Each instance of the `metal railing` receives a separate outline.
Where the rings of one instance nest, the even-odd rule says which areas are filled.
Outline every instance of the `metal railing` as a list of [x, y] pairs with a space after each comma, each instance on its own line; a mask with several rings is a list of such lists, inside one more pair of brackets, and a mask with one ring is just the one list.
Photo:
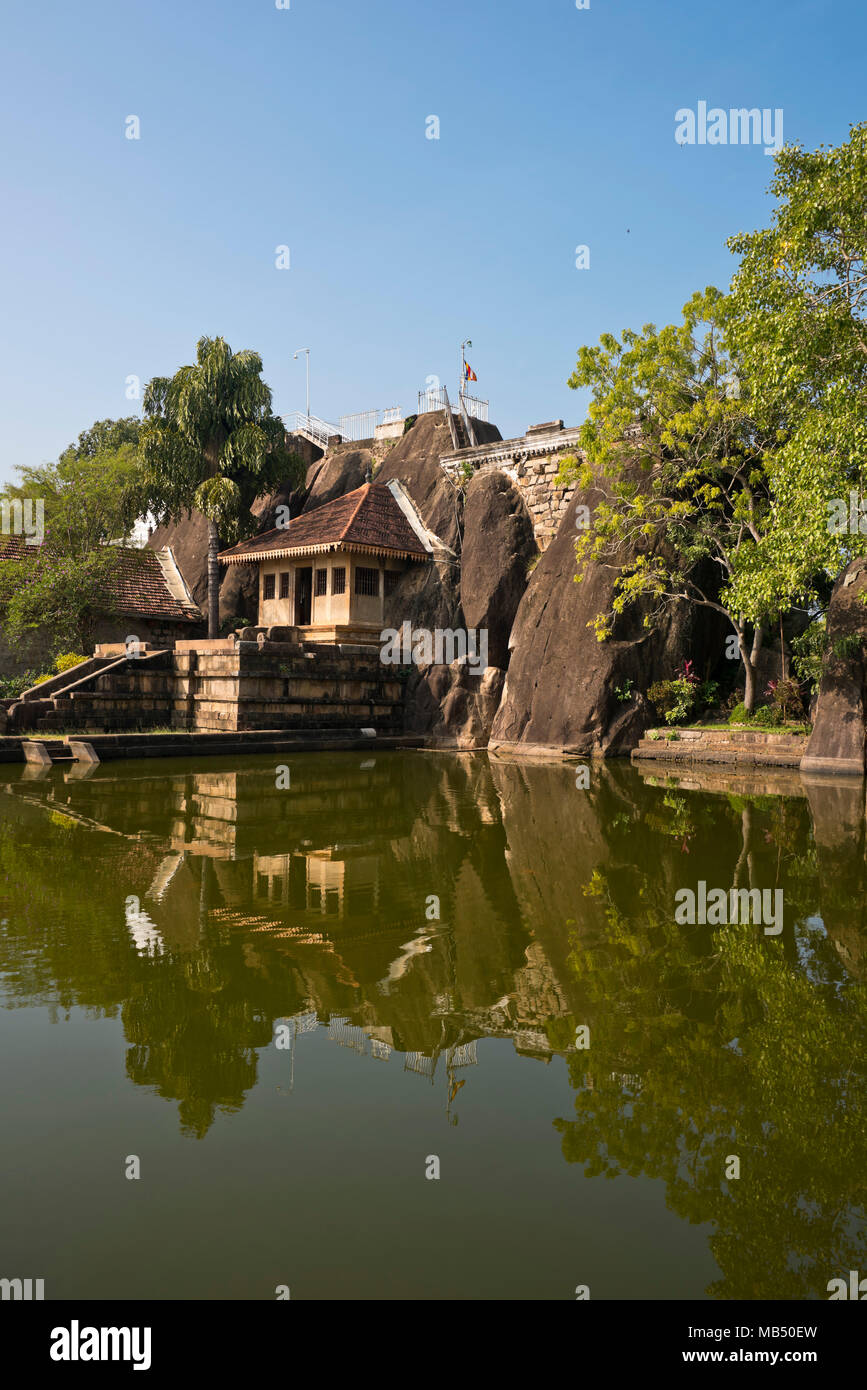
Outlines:
[[462, 393], [462, 399], [464, 403], [467, 414], [473, 418], [487, 422], [489, 418], [489, 401], [478, 398]]
[[308, 415], [303, 412], [294, 412], [284, 418], [284, 424], [288, 432], [302, 435], [324, 449], [328, 446], [329, 441], [339, 438], [341, 433], [339, 428], [313, 415]]
[[374, 437], [376, 428], [381, 425], [398, 424], [403, 418], [403, 411], [399, 406], [384, 409], [372, 410], [339, 416], [339, 431], [344, 440], [355, 441]]
[[[448, 393], [446, 388], [443, 386], [418, 392], [418, 414], [429, 413], [448, 408]], [[487, 422], [489, 418], [489, 401], [478, 398], [461, 393], [461, 400], [468, 416]]]

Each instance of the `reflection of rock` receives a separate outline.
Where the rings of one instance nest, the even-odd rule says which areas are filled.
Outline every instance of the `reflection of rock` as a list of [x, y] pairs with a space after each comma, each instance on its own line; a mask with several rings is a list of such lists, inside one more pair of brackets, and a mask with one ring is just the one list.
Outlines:
[[847, 639], [862, 642], [854, 657], [839, 656], [830, 651], [825, 659], [813, 729], [801, 767], [805, 771], [824, 771], [864, 773], [867, 744], [865, 685], [866, 676], [864, 639], [867, 634], [867, 614], [863, 601], [867, 594], [867, 559], [860, 557], [851, 562], [836, 583], [830, 603], [827, 620], [827, 633], [831, 644]]
[[848, 971], [862, 979], [867, 975], [867, 875], [864, 783], [860, 777], [840, 778], [806, 774], [803, 780], [810, 807], [819, 867], [820, 910], [825, 927]]
[[581, 583], [575, 583], [576, 508], [581, 505], [591, 508], [598, 502], [599, 490], [576, 491], [555, 538], [538, 562], [518, 610], [511, 638], [512, 653], [502, 703], [492, 729], [491, 744], [530, 752], [533, 745], [556, 750], [567, 748], [586, 754], [618, 754], [632, 748], [653, 720], [649, 705], [641, 699], [619, 700], [616, 690], [630, 680], [634, 690], [643, 691], [654, 681], [670, 678], [684, 658], [692, 659], [701, 675], [720, 653], [722, 633], [718, 621], [682, 602], [672, 606], [655, 631], [645, 631], [639, 610], [619, 617], [612, 637], [600, 644], [589, 623], [611, 605], [614, 572], [598, 564], [589, 566]]

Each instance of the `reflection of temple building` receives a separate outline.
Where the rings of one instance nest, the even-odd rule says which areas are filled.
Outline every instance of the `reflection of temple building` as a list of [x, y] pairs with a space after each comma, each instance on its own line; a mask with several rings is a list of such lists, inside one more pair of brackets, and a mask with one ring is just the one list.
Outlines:
[[[291, 760], [291, 787], [278, 788], [274, 768], [257, 760], [242, 769], [222, 770], [210, 763], [195, 771], [100, 765], [89, 777], [20, 783], [20, 795], [146, 852], [148, 867], [125, 911], [126, 935], [137, 956], [157, 955], [166, 971], [177, 961], [179, 1009], [187, 977], [199, 992], [215, 977], [207, 959], [226, 952], [242, 975], [245, 996], [277, 998], [263, 1016], [293, 1019], [292, 1054], [316, 1020], [333, 1044], [362, 1059], [388, 1064], [446, 1087], [454, 1097], [478, 1061], [477, 1041], [486, 1037], [511, 1041], [522, 1054], [547, 1060], [570, 1050], [568, 974], [559, 979], [547, 947], [524, 924], [508, 873], [503, 875], [504, 843], [501, 800], [489, 775], [477, 762], [379, 757], [342, 759], [337, 769], [319, 757]], [[429, 919], [425, 909], [431, 893], [438, 897], [437, 910]], [[566, 1020], [555, 1037], [550, 1020]], [[468, 798], [467, 779], [479, 781]]]
[[263, 856], [253, 853], [253, 903], [268, 902], [339, 919], [374, 917], [379, 905], [379, 860], [358, 846], [354, 852], [346, 847], [330, 847], [305, 853]]

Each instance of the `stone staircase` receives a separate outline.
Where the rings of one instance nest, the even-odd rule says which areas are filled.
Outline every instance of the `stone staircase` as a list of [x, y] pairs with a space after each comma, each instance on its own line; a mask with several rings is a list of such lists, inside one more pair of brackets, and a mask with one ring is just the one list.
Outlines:
[[214, 643], [224, 650], [158, 650], [136, 659], [121, 659], [39, 703], [35, 728], [41, 732], [66, 730], [109, 732], [163, 728], [191, 732], [282, 731], [345, 731], [368, 727], [385, 736], [403, 733], [404, 684], [395, 668], [381, 664], [378, 648], [306, 643]]
[[644, 759], [685, 763], [747, 764], [758, 766], [797, 767], [805, 753], [808, 735], [779, 731], [720, 729], [677, 729], [662, 728], [648, 731], [631, 754], [633, 761]]

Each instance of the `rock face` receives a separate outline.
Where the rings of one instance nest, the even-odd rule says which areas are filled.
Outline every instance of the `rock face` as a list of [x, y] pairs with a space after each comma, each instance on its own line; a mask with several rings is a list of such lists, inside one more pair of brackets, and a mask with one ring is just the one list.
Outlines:
[[614, 579], [612, 572], [599, 565], [589, 567], [582, 583], [575, 583], [576, 560], [574, 552], [576, 507], [597, 505], [599, 493], [575, 493], [557, 534], [535, 568], [517, 614], [511, 637], [512, 654], [502, 701], [492, 728], [491, 747], [510, 747], [529, 752], [572, 750], [587, 755], [610, 755], [628, 752], [654, 720], [654, 713], [643, 697], [620, 700], [615, 690], [631, 680], [636, 691], [645, 690], [654, 680], [667, 679], [685, 658], [693, 659], [698, 671], [719, 654], [725, 637], [722, 623], [684, 603], [675, 604], [656, 631], [644, 631], [639, 611], [618, 618], [612, 637], [600, 644], [588, 622], [609, 606]]
[[528, 566], [538, 552], [529, 515], [518, 492], [503, 473], [495, 472], [474, 478], [467, 489], [460, 589], [461, 602], [466, 623], [470, 629], [488, 631], [488, 660], [492, 666], [505, 670], [509, 662], [509, 639], [518, 608], [528, 584]]
[[302, 510], [307, 514], [318, 507], [359, 487], [365, 482], [368, 470], [374, 468], [375, 456], [371, 449], [355, 444], [334, 446], [320, 463], [310, 483], [309, 493]]
[[433, 665], [421, 670], [409, 684], [406, 711], [406, 732], [427, 734], [434, 744], [467, 750], [485, 748], [502, 694], [505, 672], [491, 665], [481, 674], [473, 674], [465, 662], [456, 660], [449, 665]]
[[[863, 599], [867, 592], [867, 558], [858, 557], [849, 564], [837, 581], [830, 602], [827, 620], [827, 634], [832, 647], [826, 657], [820, 685], [813, 729], [801, 767], [803, 771], [826, 771], [864, 775], [867, 764], [867, 666], [864, 643], [867, 615]], [[833, 645], [842, 639], [858, 640], [862, 645], [852, 657], [834, 654]]]
[[[424, 523], [447, 547], [431, 565], [412, 565], [386, 602], [385, 621], [387, 626], [399, 627], [404, 620], [410, 619], [415, 627], [432, 629], [465, 627], [461, 605], [460, 562], [463, 519], [463, 495], [445, 475], [439, 465], [439, 458], [453, 449], [449, 430], [442, 411], [420, 415], [414, 424], [389, 453], [375, 476], [376, 482], [400, 481], [415, 505]], [[478, 422], [486, 442], [501, 438], [495, 427]]]

